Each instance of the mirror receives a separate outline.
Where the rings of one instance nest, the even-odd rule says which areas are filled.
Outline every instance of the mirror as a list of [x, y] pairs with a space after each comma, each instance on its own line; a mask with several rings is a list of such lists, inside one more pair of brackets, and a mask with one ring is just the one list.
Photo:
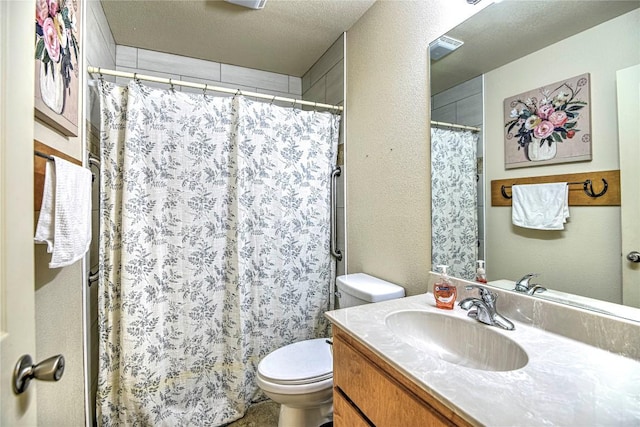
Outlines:
[[[551, 291], [535, 295], [548, 298], [555, 292], [554, 300], [640, 321], [640, 310], [621, 307], [624, 299], [622, 281], [624, 260], [621, 249], [621, 207], [570, 207], [570, 217], [563, 231], [543, 231], [520, 228], [511, 225], [511, 207], [491, 207], [490, 180], [620, 169], [617, 115], [619, 108], [616, 96], [616, 71], [640, 64], [640, 3], [629, 1], [504, 1], [487, 7], [446, 34], [441, 44], [463, 42], [461, 47], [438, 60], [433, 60], [433, 53], [441, 54], [443, 46], [436, 50], [432, 42], [431, 53], [432, 120], [481, 128], [478, 155], [478, 259], [485, 259], [488, 280], [495, 285], [509, 287], [526, 273], [540, 273], [535, 281]], [[593, 157], [591, 161], [506, 169], [504, 162], [504, 138], [503, 103], [505, 98], [589, 72], [591, 80], [591, 140]]]

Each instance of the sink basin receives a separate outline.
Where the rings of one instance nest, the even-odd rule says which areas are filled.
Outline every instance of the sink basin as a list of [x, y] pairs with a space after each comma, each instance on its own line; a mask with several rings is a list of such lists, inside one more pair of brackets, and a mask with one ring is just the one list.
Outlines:
[[488, 371], [508, 371], [520, 369], [528, 363], [528, 356], [521, 346], [511, 339], [499, 333], [490, 326], [471, 320], [462, 319], [448, 315], [418, 310], [404, 310], [391, 313], [385, 319], [386, 326], [401, 340], [419, 350], [441, 359], [447, 362], [470, 368]]

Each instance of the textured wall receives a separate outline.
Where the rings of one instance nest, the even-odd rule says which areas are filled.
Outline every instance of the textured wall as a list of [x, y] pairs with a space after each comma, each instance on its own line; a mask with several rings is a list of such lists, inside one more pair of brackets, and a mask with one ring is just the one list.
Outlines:
[[[487, 192], [492, 180], [513, 177], [548, 175], [618, 169], [616, 79], [616, 70], [640, 63], [640, 41], [637, 36], [640, 19], [640, 10], [635, 10], [486, 74], [485, 79], [486, 156]], [[550, 288], [614, 302], [621, 302], [621, 282], [620, 207], [570, 207], [571, 216], [564, 232], [547, 232], [522, 229], [511, 225], [511, 209], [487, 205], [486, 218], [487, 270], [489, 279], [508, 278], [514, 280], [529, 272], [538, 272], [543, 274], [538, 281]], [[586, 72], [591, 74], [591, 99], [592, 161], [510, 170], [504, 170], [504, 147], [502, 131], [503, 100], [507, 97], [553, 82], [579, 75]], [[531, 64], [555, 64], [539, 69]]]
[[[35, 285], [37, 362], [55, 354], [63, 354], [66, 361], [64, 377], [57, 383], [38, 383], [38, 418], [39, 424], [54, 426], [81, 426], [85, 424], [85, 383], [83, 349], [84, 324], [83, 319], [83, 299], [82, 260], [70, 266], [58, 269], [49, 269], [48, 264], [52, 255], [46, 253], [46, 245], [35, 245]], [[35, 121], [34, 125], [35, 139], [40, 141], [80, 160], [83, 152], [83, 138], [81, 133], [76, 137], [65, 137], [54, 131], [45, 124]], [[94, 59], [98, 53], [95, 35], [102, 30], [96, 26], [95, 8], [101, 5], [95, 1], [77, 3], [87, 10], [81, 10], [84, 21], [80, 41], [82, 54]], [[80, 73], [80, 100], [86, 100], [84, 73]], [[79, 106], [79, 132], [81, 132], [83, 116], [83, 102]], [[35, 212], [36, 220], [40, 212]]]
[[379, 1], [347, 32], [347, 139], [345, 161], [347, 165], [347, 245], [349, 249], [348, 271], [367, 273], [404, 286], [410, 295], [426, 291], [431, 254], [429, 132], [428, 43], [479, 10], [481, 6], [470, 6], [463, 2], [431, 1]]

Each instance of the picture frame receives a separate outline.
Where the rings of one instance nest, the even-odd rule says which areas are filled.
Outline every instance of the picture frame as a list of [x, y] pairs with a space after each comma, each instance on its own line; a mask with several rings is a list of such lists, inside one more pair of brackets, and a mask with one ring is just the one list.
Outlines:
[[519, 168], [552, 164], [587, 161], [592, 160], [590, 84], [590, 75], [587, 73], [547, 85], [504, 99], [504, 123], [505, 169]]
[[35, 45], [35, 117], [65, 136], [78, 136], [78, 124], [80, 77], [80, 58], [81, 0], [36, 0]]

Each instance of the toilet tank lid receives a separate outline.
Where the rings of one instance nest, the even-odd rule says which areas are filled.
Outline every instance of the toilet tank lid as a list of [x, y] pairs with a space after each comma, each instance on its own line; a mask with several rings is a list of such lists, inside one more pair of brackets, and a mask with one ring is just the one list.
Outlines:
[[371, 302], [377, 302], [392, 299], [404, 297], [405, 293], [405, 289], [397, 285], [369, 275], [364, 273], [355, 273], [339, 276], [336, 278], [338, 290], [345, 292], [363, 300]]

